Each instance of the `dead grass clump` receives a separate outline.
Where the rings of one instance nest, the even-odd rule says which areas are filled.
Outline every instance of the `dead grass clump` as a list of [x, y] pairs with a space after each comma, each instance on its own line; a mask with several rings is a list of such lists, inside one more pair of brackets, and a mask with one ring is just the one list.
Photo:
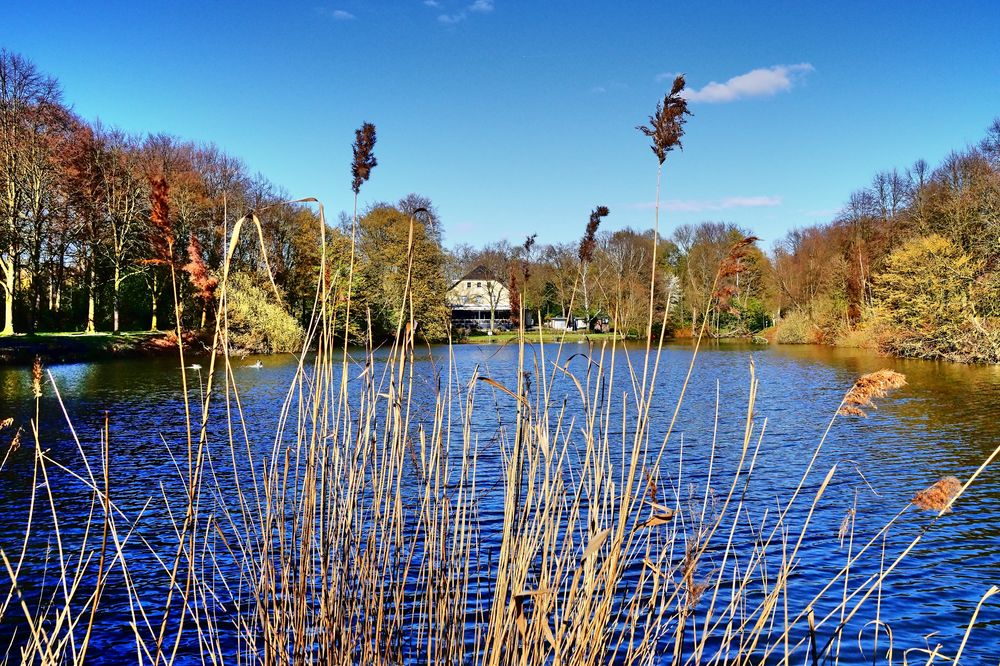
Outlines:
[[861, 376], [847, 393], [838, 411], [839, 415], [868, 416], [862, 408], [867, 407], [873, 409], [878, 409], [872, 399], [885, 397], [890, 390], [901, 388], [906, 385], [905, 375], [888, 369], [884, 369]]
[[939, 480], [924, 490], [917, 493], [910, 502], [919, 509], [927, 511], [950, 512], [950, 505], [962, 490], [962, 484], [955, 476], [947, 476]]

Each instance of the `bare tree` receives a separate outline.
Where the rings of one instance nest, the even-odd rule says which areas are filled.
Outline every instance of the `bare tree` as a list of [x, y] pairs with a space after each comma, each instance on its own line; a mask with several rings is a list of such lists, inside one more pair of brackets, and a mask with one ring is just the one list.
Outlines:
[[16, 278], [24, 237], [22, 225], [30, 219], [37, 224], [44, 204], [41, 199], [43, 183], [31, 179], [39, 177], [45, 138], [42, 134], [47, 117], [60, 105], [61, 94], [55, 79], [43, 75], [26, 59], [5, 49], [0, 49], [0, 190], [0, 275], [5, 304], [3, 334], [13, 334], [13, 307], [16, 285]]

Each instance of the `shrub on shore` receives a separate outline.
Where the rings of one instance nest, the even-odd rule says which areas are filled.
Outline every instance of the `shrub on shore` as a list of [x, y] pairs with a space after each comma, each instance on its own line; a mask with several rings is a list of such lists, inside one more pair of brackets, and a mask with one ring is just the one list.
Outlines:
[[774, 339], [779, 344], [809, 344], [816, 342], [816, 335], [814, 327], [805, 314], [796, 311], [788, 314], [775, 325]]
[[966, 362], [1000, 362], [1000, 332], [995, 322], [980, 311], [976, 303], [989, 303], [988, 293], [994, 289], [982, 261], [973, 258], [952, 241], [940, 235], [933, 234], [910, 240], [888, 255], [885, 269], [876, 276], [874, 289], [876, 304], [873, 320], [879, 331], [879, 345], [882, 350], [893, 354], [923, 358], [937, 358]]
[[230, 350], [255, 354], [300, 351], [304, 334], [302, 327], [287, 310], [270, 287], [258, 284], [251, 275], [241, 272], [236, 272], [229, 276], [227, 288], [227, 301], [228, 331]]

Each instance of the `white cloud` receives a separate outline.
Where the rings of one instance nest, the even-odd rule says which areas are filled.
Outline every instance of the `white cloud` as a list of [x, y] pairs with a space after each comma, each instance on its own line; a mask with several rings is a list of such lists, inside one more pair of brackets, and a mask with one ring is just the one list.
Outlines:
[[809, 62], [791, 65], [777, 65], [767, 68], [761, 68], [733, 77], [722, 83], [713, 81], [701, 88], [685, 91], [685, 97], [691, 102], [723, 103], [745, 98], [768, 96], [791, 89], [796, 82], [815, 69]]
[[657, 83], [661, 83], [667, 81], [671, 81], [676, 78], [679, 73], [675, 72], [662, 72], [657, 74], [654, 78]]
[[593, 94], [603, 94], [607, 92], [607, 87], [598, 85], [591, 88], [590, 91]]
[[333, 20], [344, 21], [354, 20], [356, 17], [352, 13], [338, 9], [331, 9], [323, 7], [319, 7], [317, 10], [319, 14], [335, 19]]
[[[782, 198], [778, 196], [732, 196], [714, 200], [694, 200], [668, 199], [661, 202], [661, 208], [668, 211], [677, 212], [696, 212], [717, 211], [738, 208], [774, 207], [782, 205]], [[636, 209], [651, 209], [655, 207], [655, 202], [643, 202], [630, 205]]]
[[782, 201], [781, 197], [775, 196], [759, 196], [743, 197], [737, 196], [724, 198], [721, 202], [720, 207], [724, 209], [729, 208], [754, 207], [769, 207], [781, 205]]
[[[438, 21], [445, 24], [456, 24], [465, 20], [468, 16], [468, 12], [481, 13], [491, 13], [494, 9], [494, 0], [475, 0], [461, 11], [449, 14], [439, 14]], [[434, 7], [439, 7], [440, 3], [435, 0], [425, 0], [425, 4]]]

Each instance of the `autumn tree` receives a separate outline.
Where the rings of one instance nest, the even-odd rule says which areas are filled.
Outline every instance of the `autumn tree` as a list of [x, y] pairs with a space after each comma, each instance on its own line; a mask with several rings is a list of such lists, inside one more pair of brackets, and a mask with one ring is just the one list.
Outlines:
[[984, 269], [984, 262], [973, 258], [953, 242], [938, 234], [913, 239], [892, 252], [888, 258], [885, 270], [877, 276], [875, 292], [877, 300], [877, 322], [882, 330], [881, 345], [888, 351], [902, 355], [966, 361], [971, 360], [1000, 361], [1000, 329], [985, 322], [976, 305], [982, 295], [976, 293], [985, 286], [980, 282]]
[[104, 223], [99, 252], [111, 269], [110, 283], [112, 294], [112, 332], [120, 332], [121, 289], [125, 281], [141, 272], [138, 255], [145, 224], [148, 214], [147, 207], [149, 198], [148, 181], [143, 175], [139, 157], [137, 140], [121, 131], [97, 126], [95, 130], [94, 165], [101, 190], [99, 199]]
[[[412, 308], [418, 331], [424, 338], [432, 340], [444, 339], [447, 335], [448, 317], [445, 301], [444, 253], [428, 230], [420, 215], [409, 215], [395, 207], [380, 205], [367, 211], [359, 220], [358, 249], [360, 259], [359, 266], [358, 306], [370, 316], [374, 335], [381, 337], [393, 335], [401, 317], [406, 321]], [[411, 223], [413, 228], [412, 248], [410, 244]]]

